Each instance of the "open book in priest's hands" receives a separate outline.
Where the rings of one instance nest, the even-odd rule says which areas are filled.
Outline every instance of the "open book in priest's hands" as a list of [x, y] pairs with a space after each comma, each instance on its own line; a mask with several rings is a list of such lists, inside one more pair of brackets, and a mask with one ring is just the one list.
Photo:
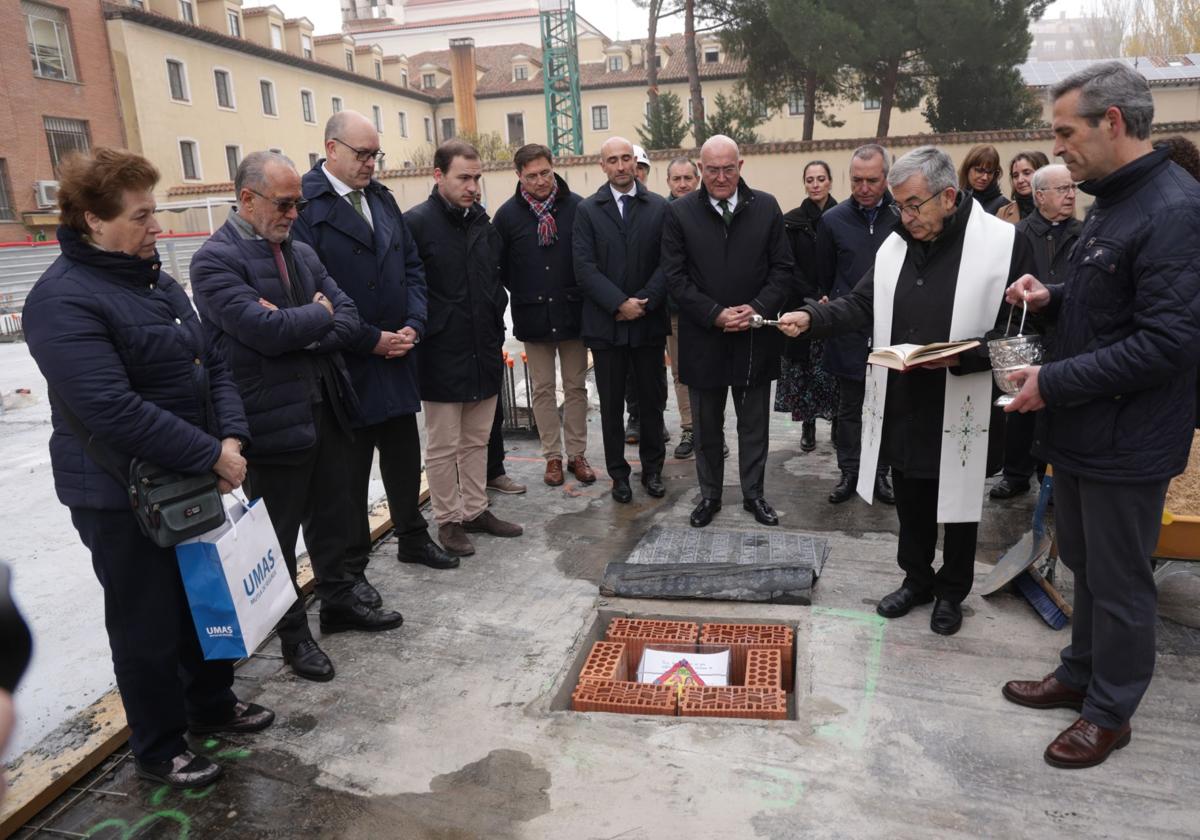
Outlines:
[[904, 371], [934, 361], [950, 358], [980, 345], [978, 339], [952, 342], [937, 342], [924, 345], [908, 344], [901, 344], [875, 349], [868, 357], [869, 363], [900, 371]]

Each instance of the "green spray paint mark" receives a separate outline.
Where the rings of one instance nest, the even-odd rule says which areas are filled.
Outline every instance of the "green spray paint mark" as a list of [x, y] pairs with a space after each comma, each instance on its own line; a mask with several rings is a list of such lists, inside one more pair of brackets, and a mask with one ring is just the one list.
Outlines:
[[220, 752], [216, 753], [214, 757], [218, 759], [224, 759], [239, 760], [247, 758], [251, 755], [251, 751], [243, 748], [229, 748]]
[[817, 727], [816, 732], [819, 736], [837, 739], [856, 749], [861, 748], [865, 740], [871, 709], [877, 688], [884, 636], [886, 632], [887, 620], [875, 613], [845, 609], [812, 607], [813, 614], [857, 623], [866, 629], [869, 634], [861, 702], [851, 722], [845, 723], [829, 723]]
[[90, 838], [112, 830], [121, 832], [112, 836], [119, 840], [131, 840], [139, 834], [144, 828], [159, 821], [174, 822], [179, 828], [174, 840], [185, 840], [189, 837], [191, 825], [190, 817], [180, 811], [170, 809], [159, 811], [144, 817], [133, 824], [121, 819], [108, 819], [92, 827], [84, 836]]

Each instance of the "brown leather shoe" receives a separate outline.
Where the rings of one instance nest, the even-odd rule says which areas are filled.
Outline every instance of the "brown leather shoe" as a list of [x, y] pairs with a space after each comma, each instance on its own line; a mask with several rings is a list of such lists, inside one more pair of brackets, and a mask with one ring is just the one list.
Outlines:
[[544, 482], [549, 486], [561, 486], [564, 482], [564, 478], [561, 458], [552, 458], [547, 460], [544, 476]]
[[1080, 712], [1086, 695], [1064, 685], [1051, 673], [1039, 681], [1009, 681], [1002, 689], [1002, 694], [1008, 700], [1019, 705], [1037, 709], [1070, 708]]
[[501, 520], [489, 511], [486, 510], [473, 519], [465, 521], [462, 527], [469, 533], [485, 533], [500, 537], [520, 537], [523, 533], [523, 526]]
[[568, 470], [575, 475], [576, 479], [586, 484], [590, 484], [596, 481], [596, 474], [584, 455], [580, 455], [568, 459]]
[[438, 527], [438, 540], [446, 552], [452, 555], [460, 557], [469, 556], [475, 554], [475, 548], [467, 536], [463, 524], [459, 523], [450, 523]]
[[1128, 745], [1131, 739], [1131, 728], [1128, 722], [1118, 729], [1108, 729], [1086, 720], [1081, 717], [1055, 738], [1045, 750], [1044, 757], [1048, 764], [1063, 769], [1074, 769], [1091, 767], [1103, 763], [1112, 752]]

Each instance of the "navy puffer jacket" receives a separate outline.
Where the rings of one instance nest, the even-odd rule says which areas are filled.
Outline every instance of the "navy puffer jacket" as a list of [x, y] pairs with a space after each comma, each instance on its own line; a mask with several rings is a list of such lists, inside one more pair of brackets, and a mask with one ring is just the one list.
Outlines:
[[1160, 150], [1138, 158], [1105, 178], [1083, 183], [1080, 188], [1096, 197], [1071, 256], [1067, 282], [1052, 287], [1051, 314], [1057, 312], [1056, 358], [1040, 368], [1039, 387], [1047, 406], [1035, 443], [1035, 453], [1057, 467], [1097, 481], [1150, 483], [1177, 476], [1185, 468], [1193, 433], [1196, 367], [1200, 353], [1200, 185]]
[[[312, 447], [317, 439], [313, 407], [321, 394], [320, 383], [324, 374], [334, 380], [335, 396], [351, 423], [360, 419], [358, 403], [340, 351], [346, 348], [368, 353], [376, 340], [374, 331], [361, 322], [352, 300], [335, 285], [311, 247], [301, 242], [284, 242], [283, 251], [291, 254], [297, 276], [291, 279], [303, 304], [294, 303], [285, 288], [267, 240], [245, 239], [230, 219], [193, 256], [190, 272], [196, 305], [211, 341], [226, 361], [239, 387], [254, 440], [246, 455], [253, 461], [256, 457], [298, 452]], [[310, 301], [319, 290], [334, 306], [333, 316], [320, 304]], [[260, 297], [278, 307], [273, 310], [260, 304]]]
[[[143, 259], [98, 249], [67, 227], [58, 228], [62, 255], [46, 270], [26, 299], [22, 318], [29, 348], [48, 384], [95, 438], [126, 457], [139, 457], [176, 471], [199, 474], [210, 471], [220, 456], [220, 438], [238, 437], [248, 441], [250, 432], [236, 388], [225, 364], [205, 341], [201, 324], [181, 286], [160, 270], [159, 258]], [[126, 489], [83, 452], [83, 446], [62, 417], [52, 411], [51, 459], [57, 495], [62, 503], [73, 508], [120, 510], [130, 508]]]

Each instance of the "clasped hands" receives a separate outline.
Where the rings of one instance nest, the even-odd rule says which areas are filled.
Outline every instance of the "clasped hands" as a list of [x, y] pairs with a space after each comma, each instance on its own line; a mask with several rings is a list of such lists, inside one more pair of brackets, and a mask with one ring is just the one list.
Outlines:
[[372, 352], [389, 359], [402, 357], [412, 350], [417, 342], [417, 335], [414, 329], [407, 326], [396, 332], [381, 331], [380, 338]]
[[714, 324], [725, 332], [737, 332], [750, 329], [750, 320], [753, 315], [758, 314], [756, 310], [747, 303], [732, 307], [727, 307], [719, 311]]

